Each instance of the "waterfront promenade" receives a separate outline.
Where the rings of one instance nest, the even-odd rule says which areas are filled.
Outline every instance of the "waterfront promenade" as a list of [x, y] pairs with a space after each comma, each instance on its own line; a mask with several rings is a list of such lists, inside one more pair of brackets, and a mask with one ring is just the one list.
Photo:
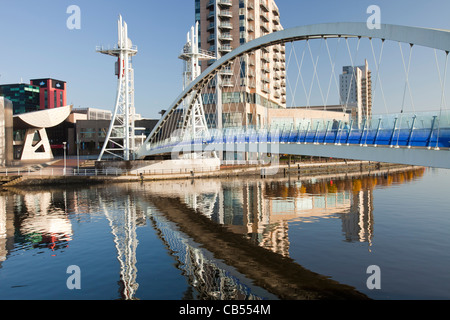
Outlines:
[[55, 159], [49, 162], [31, 163], [22, 163], [15, 166], [0, 169], [0, 183], [5, 187], [69, 184], [89, 184], [119, 182], [138, 182], [164, 180], [190, 179], [227, 177], [244, 177], [267, 178], [273, 176], [300, 176], [304, 177], [321, 175], [346, 176], [368, 172], [376, 173], [413, 167], [403, 165], [364, 161], [355, 161], [336, 159], [313, 159], [306, 161], [281, 161], [276, 164], [267, 165], [239, 164], [222, 164], [219, 171], [208, 168], [203, 168], [186, 172], [171, 169], [147, 171], [115, 169], [100, 170], [95, 168], [95, 160], [67, 158], [69, 159]]

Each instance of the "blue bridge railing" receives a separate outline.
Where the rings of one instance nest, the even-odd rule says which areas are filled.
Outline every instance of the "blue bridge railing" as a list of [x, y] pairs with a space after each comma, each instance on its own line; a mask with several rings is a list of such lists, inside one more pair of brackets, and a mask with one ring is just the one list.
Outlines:
[[401, 147], [450, 148], [450, 117], [448, 113], [438, 113], [404, 114], [374, 116], [369, 120], [361, 120], [358, 124], [353, 121], [349, 123], [341, 121], [335, 121], [327, 119], [305, 119], [296, 123], [287, 123], [266, 128], [245, 127], [237, 128], [211, 129], [208, 135], [197, 137], [191, 137], [182, 132], [175, 132], [170, 139], [147, 145], [145, 149], [154, 151], [181, 146], [192, 145], [240, 143], [293, 143], [363, 145]]

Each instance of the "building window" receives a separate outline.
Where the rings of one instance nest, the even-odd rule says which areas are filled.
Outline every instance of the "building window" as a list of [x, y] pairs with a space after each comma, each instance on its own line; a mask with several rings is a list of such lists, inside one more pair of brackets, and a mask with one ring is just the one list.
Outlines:
[[54, 91], [54, 108], [58, 107], [57, 106], [57, 91]]
[[46, 90], [44, 90], [44, 104], [45, 108], [48, 108], [48, 91]]
[[60, 91], [60, 106], [63, 106], [63, 93], [64, 92]]

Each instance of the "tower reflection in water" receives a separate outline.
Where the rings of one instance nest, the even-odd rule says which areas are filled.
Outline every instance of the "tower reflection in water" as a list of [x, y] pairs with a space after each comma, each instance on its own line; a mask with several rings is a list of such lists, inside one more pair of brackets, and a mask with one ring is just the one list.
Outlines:
[[289, 177], [266, 179], [240, 179], [176, 181], [166, 181], [93, 187], [89, 189], [24, 191], [19, 189], [11, 189], [0, 194], [0, 265], [7, 259], [10, 252], [18, 247], [45, 247], [51, 250], [69, 250], [68, 245], [73, 237], [72, 222], [83, 213], [83, 219], [89, 219], [90, 215], [101, 213], [108, 220], [120, 267], [117, 278], [120, 299], [133, 299], [138, 297], [137, 268], [136, 251], [139, 243], [136, 231], [139, 226], [145, 227], [148, 222], [155, 229], [172, 257], [176, 260], [176, 266], [187, 279], [191, 288], [185, 292], [185, 298], [208, 299], [260, 299], [274, 297], [263, 289], [256, 289], [247, 277], [214, 257], [214, 253], [208, 251], [181, 230], [183, 226], [175, 223], [162, 214], [163, 209], [154, 206], [151, 200], [160, 197], [177, 199], [184, 207], [226, 228], [236, 234], [244, 235], [258, 246], [285, 257], [289, 256], [289, 240], [288, 233], [290, 221], [311, 222], [319, 218], [339, 217], [342, 221], [342, 229], [346, 241], [370, 242], [373, 234], [373, 188], [403, 183], [422, 177], [426, 169], [413, 169], [405, 171], [342, 177], [315, 177], [307, 178]]

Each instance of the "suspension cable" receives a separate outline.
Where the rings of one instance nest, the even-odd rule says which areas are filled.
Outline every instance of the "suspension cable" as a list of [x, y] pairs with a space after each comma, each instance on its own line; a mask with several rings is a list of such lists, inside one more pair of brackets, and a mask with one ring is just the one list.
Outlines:
[[446, 55], [444, 73], [444, 78], [442, 84], [442, 90], [441, 101], [439, 118], [438, 125], [438, 131], [437, 135], [436, 144], [435, 150], [439, 150], [439, 140], [441, 123], [442, 109], [445, 99], [445, 88], [447, 75], [448, 57], [449, 52], [447, 51], [446, 50]]

